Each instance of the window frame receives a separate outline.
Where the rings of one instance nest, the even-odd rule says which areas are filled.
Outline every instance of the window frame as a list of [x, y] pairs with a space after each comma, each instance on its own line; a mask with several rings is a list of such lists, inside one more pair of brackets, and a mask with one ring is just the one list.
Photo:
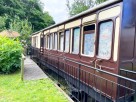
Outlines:
[[44, 49], [46, 49], [47, 45], [47, 38], [46, 37], [48, 36], [44, 35]]
[[[49, 41], [49, 48], [50, 50], [53, 50], [53, 33], [51, 33], [49, 34], [49, 39], [50, 39], [50, 41]], [[52, 48], [51, 48], [52, 45]], [[52, 44], [50, 45], [50, 44]], [[52, 40], [51, 40], [52, 39]], [[51, 41], [52, 41], [52, 42]]]
[[[59, 31], [58, 34], [58, 51], [60, 52], [64, 52], [64, 31]], [[60, 50], [60, 36], [62, 32], [63, 34], [63, 50]]]
[[38, 36], [34, 37], [36, 38], [36, 48], [38, 48]]
[[[96, 36], [97, 28], [96, 23], [90, 23], [88, 24], [82, 26], [82, 31], [81, 40], [82, 38], [81, 43], [81, 55], [87, 57], [95, 57], [96, 51], [96, 38], [97, 34]], [[84, 43], [84, 27], [86, 26], [90, 26], [91, 25], [95, 25], [94, 36], [94, 54], [92, 56], [84, 54], [83, 55]]]
[[44, 47], [44, 36], [42, 34], [40, 37], [40, 47]]
[[50, 34], [47, 34], [47, 46], [46, 46], [49, 51], [51, 49], [49, 48], [50, 46], [49, 47], [50, 43]]
[[[70, 45], [71, 39], [71, 29], [69, 28], [70, 29], [65, 29], [64, 34], [64, 50], [63, 48], [64, 52], [69, 53], [70, 51], [70, 47], [71, 43]], [[66, 41], [65, 43], [66, 39], [66, 31], [69, 31], [69, 47], [68, 51], [65, 50], [66, 46], [65, 47]]]
[[[54, 32], [53, 35], [53, 50], [56, 51], [58, 50], [58, 32]], [[55, 50], [55, 47], [55, 35], [57, 35], [57, 46]]]
[[33, 39], [33, 47], [36, 47], [36, 41], [34, 36]]
[[[77, 26], [75, 27], [74, 27], [70, 30], [72, 30], [71, 37], [71, 41], [69, 42], [71, 42], [70, 46], [71, 44], [70, 49], [70, 53], [73, 54], [77, 55], [80, 54], [80, 49], [81, 47], [80, 46], [81, 34], [82, 27], [81, 26]], [[73, 47], [74, 47], [73, 43], [74, 37], [73, 38], [74, 34], [74, 29], [77, 29], [75, 28], [79, 28], [80, 32], [79, 37], [79, 49], [78, 53], [73, 52]]]
[[[112, 52], [113, 48], [114, 34], [114, 29], [115, 31], [114, 24], [114, 20], [112, 19], [107, 19], [109, 20], [104, 20], [99, 22], [98, 25], [98, 30], [97, 43], [97, 53], [96, 57], [104, 60], [108, 60], [112, 59], [112, 55], [113, 53]], [[112, 36], [111, 41], [111, 46], [110, 57], [108, 58], [104, 57], [100, 57], [98, 54], [99, 50], [99, 41], [100, 37], [99, 39], [100, 33], [100, 26], [102, 23], [109, 22], [110, 21], [113, 23], [112, 32], [111, 38]]]

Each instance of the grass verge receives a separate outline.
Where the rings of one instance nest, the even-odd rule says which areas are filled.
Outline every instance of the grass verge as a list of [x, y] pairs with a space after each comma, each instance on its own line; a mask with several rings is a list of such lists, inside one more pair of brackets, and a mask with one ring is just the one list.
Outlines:
[[68, 102], [68, 99], [56, 88], [54, 84], [49, 78], [40, 80], [30, 81], [26, 81], [22, 82], [20, 72], [18, 72], [13, 74], [7, 75], [0, 75], [0, 102]]

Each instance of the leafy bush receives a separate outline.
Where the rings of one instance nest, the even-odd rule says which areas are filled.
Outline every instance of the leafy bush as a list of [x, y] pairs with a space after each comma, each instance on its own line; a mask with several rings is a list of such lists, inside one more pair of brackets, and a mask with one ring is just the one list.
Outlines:
[[0, 73], [8, 74], [16, 71], [19, 69], [20, 69], [21, 63], [21, 58], [22, 48], [21, 44], [18, 40], [12, 39], [5, 37], [1, 37], [0, 35]]

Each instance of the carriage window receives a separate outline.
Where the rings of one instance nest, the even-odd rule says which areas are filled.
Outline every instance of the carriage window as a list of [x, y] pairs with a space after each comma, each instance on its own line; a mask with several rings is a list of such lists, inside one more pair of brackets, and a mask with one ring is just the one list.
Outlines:
[[35, 40], [36, 38], [35, 46], [38, 47], [38, 37], [36, 35]]
[[53, 40], [53, 36], [52, 35], [54, 34], [51, 34], [50, 37], [50, 49], [52, 49], [52, 48], [53, 42], [52, 44]]
[[63, 47], [64, 39], [64, 33], [62, 32], [60, 32], [59, 37], [59, 50], [62, 51], [63, 51]]
[[100, 24], [99, 32], [99, 36], [98, 51], [98, 57], [106, 59], [110, 59], [111, 55], [111, 51], [112, 39], [113, 26], [113, 22], [111, 21], [106, 21], [108, 22], [104, 22]]
[[48, 34], [47, 39], [47, 48], [49, 49], [50, 40], [50, 36]]
[[35, 47], [37, 47], [37, 37], [35, 37]]
[[46, 48], [46, 36], [44, 36], [44, 48]]
[[54, 33], [54, 49], [57, 50], [57, 33]]
[[79, 52], [79, 47], [80, 33], [80, 28], [79, 27], [74, 29], [73, 30], [73, 37], [72, 44], [73, 42], [72, 48], [72, 52], [76, 54], [80, 53]]
[[33, 47], [36, 47], [35, 41], [35, 37], [31, 38], [34, 39], [32, 41]]
[[41, 47], [44, 47], [44, 39], [45, 38], [41, 37]]
[[35, 36], [34, 38], [34, 46], [37, 47], [36, 45], [36, 41], [37, 41]]
[[95, 25], [93, 24], [94, 25], [85, 26], [83, 30], [84, 30], [83, 33], [84, 31], [83, 38], [83, 46], [82, 53], [86, 55], [93, 56], [94, 56], [94, 52], [96, 52], [94, 50], [95, 46], [94, 41], [95, 43]]
[[65, 32], [65, 51], [68, 52], [69, 50], [69, 44], [70, 40], [69, 42], [70, 38], [70, 32], [71, 31], [67, 30]]

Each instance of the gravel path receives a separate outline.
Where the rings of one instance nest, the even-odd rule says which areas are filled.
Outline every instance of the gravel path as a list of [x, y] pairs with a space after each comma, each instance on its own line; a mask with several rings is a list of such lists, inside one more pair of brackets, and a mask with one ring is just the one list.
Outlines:
[[47, 78], [47, 76], [40, 68], [35, 62], [28, 57], [27, 56], [24, 62], [24, 80], [35, 80]]

